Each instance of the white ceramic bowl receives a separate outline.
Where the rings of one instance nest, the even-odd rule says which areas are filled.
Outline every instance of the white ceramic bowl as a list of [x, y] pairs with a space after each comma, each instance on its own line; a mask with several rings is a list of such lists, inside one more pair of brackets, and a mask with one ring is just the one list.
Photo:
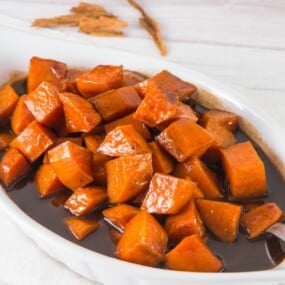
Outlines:
[[[144, 57], [125, 52], [121, 52], [108, 49], [103, 49], [90, 45], [67, 42], [56, 39], [51, 39], [5, 28], [0, 28], [1, 39], [0, 52], [0, 84], [9, 80], [9, 75], [15, 71], [27, 72], [29, 60], [34, 55], [53, 58], [63, 61], [72, 66], [83, 67], [92, 67], [98, 64], [123, 64], [125, 68], [153, 74], [166, 69], [187, 81], [192, 82], [200, 87], [201, 100], [208, 105], [226, 109], [240, 115], [242, 119], [240, 122], [245, 131], [251, 135], [271, 158], [275, 161], [285, 178], [285, 132], [279, 129], [275, 122], [271, 123], [271, 117], [249, 105], [245, 96], [234, 90], [192, 70], [187, 69], [175, 64], [158, 59]], [[285, 262], [275, 268], [266, 271], [235, 273], [201, 273], [181, 272], [147, 267], [133, 264], [99, 254], [84, 248], [64, 239], [36, 222], [25, 214], [8, 196], [4, 191], [0, 191], [0, 206], [21, 228], [31, 238], [47, 253], [80, 274], [92, 280], [100, 281], [106, 285], [122, 284], [126, 285], [131, 284], [161, 284], [194, 285], [205, 284], [282, 284], [285, 276]]]

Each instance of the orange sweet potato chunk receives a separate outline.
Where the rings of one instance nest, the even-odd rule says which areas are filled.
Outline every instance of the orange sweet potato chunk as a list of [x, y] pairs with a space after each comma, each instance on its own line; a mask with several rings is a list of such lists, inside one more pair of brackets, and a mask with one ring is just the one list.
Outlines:
[[94, 182], [99, 185], [105, 186], [107, 182], [107, 175], [106, 170], [105, 163], [111, 159], [111, 158], [103, 154], [96, 152], [94, 152], [93, 155], [93, 163], [92, 167], [93, 171]]
[[123, 232], [126, 227], [126, 226], [131, 219], [141, 211], [137, 208], [133, 206], [126, 204], [120, 204], [106, 209], [102, 211], [105, 220], [113, 225], [117, 227]]
[[187, 203], [193, 195], [192, 186], [192, 182], [184, 179], [180, 179], [173, 176], [157, 173], [155, 173], [152, 178], [150, 184], [149, 188], [142, 204], [141, 209], [145, 210], [150, 213], [163, 214], [175, 214], [179, 212]]
[[0, 126], [2, 122], [8, 119], [12, 114], [16, 106], [19, 99], [19, 97], [15, 90], [13, 89], [11, 85], [7, 84], [0, 89]]
[[93, 180], [93, 169], [92, 152], [70, 141], [66, 141], [48, 151], [48, 159], [55, 171], [59, 180], [69, 189], [74, 190], [79, 187], [82, 187], [92, 182]]
[[117, 127], [108, 133], [103, 141], [99, 146], [97, 150], [99, 152], [109, 156], [115, 157], [134, 154], [140, 154], [150, 152], [150, 150], [145, 140], [136, 130], [133, 125], [123, 125]]
[[13, 140], [14, 136], [11, 134], [7, 132], [0, 132], [0, 151], [2, 151], [9, 147], [10, 142]]
[[97, 152], [97, 149], [103, 140], [105, 136], [102, 134], [85, 134], [83, 138], [86, 148], [95, 153]]
[[35, 120], [35, 118], [26, 106], [25, 101], [27, 95], [22, 95], [19, 99], [17, 104], [15, 108], [10, 121], [11, 127], [15, 135], [19, 135], [31, 122]]
[[42, 164], [39, 168], [36, 173], [35, 178], [36, 187], [39, 193], [41, 198], [49, 197], [50, 196], [61, 191], [65, 188], [58, 178], [55, 171], [52, 166], [48, 163], [44, 164]]
[[120, 157], [109, 161], [105, 164], [107, 176], [107, 190], [110, 203], [123, 203], [130, 200], [134, 198], [146, 189], [152, 176], [153, 170], [152, 165], [151, 153], [146, 154], [138, 154]]
[[4, 154], [0, 163], [0, 177], [3, 183], [7, 186], [8, 186], [19, 178], [26, 174], [31, 170], [31, 166], [22, 153], [15, 148], [11, 147]]
[[123, 86], [134, 86], [134, 85], [147, 79], [147, 76], [143, 74], [136, 71], [130, 70], [123, 70]]
[[28, 93], [32, 92], [38, 85], [44, 81], [48, 82], [54, 85], [62, 92], [64, 84], [64, 79], [67, 72], [67, 66], [65, 63], [57, 61], [52, 59], [48, 59], [37, 57], [33, 57], [30, 59], [30, 63], [28, 75], [27, 89]]
[[222, 163], [225, 174], [227, 179], [229, 183], [229, 187], [230, 193], [233, 199], [237, 200], [244, 199], [248, 199], [260, 197], [264, 196], [267, 192], [266, 187], [266, 174], [264, 165], [250, 141], [245, 142], [236, 144], [229, 147], [221, 150], [222, 158]]
[[234, 242], [237, 238], [242, 207], [238, 205], [227, 202], [216, 201], [210, 200], [199, 199], [196, 200], [197, 206], [204, 224], [216, 237], [222, 241], [227, 242]]
[[55, 142], [55, 137], [51, 131], [47, 128], [36, 121], [34, 121], [28, 125], [10, 144], [11, 146], [16, 148], [22, 152], [30, 162], [34, 162], [36, 160], [50, 148]]
[[144, 211], [141, 211], [128, 223], [118, 243], [115, 254], [118, 258], [124, 260], [144, 265], [153, 266], [157, 265], [163, 261], [168, 239], [166, 234], [163, 228], [156, 220], [152, 215]]
[[78, 95], [71, 93], [60, 93], [59, 98], [62, 103], [65, 117], [66, 128], [69, 133], [80, 132], [88, 132], [95, 128], [99, 124], [101, 120], [100, 116], [93, 107], [93, 105], [85, 99]]
[[97, 95], [97, 94], [105, 92], [109, 90], [118, 88], [122, 87], [123, 83], [123, 70], [122, 66], [103, 65], [99, 65], [89, 71], [84, 73], [76, 78], [76, 82], [78, 90], [79, 90], [80, 94], [87, 98], [89, 98]]
[[190, 235], [192, 236], [185, 237], [177, 246], [167, 253], [165, 259], [165, 263], [167, 267], [171, 269], [183, 271], [206, 272], [218, 272], [222, 270], [224, 266], [220, 259], [216, 256], [200, 237], [197, 235]]
[[89, 213], [96, 207], [102, 203], [107, 200], [107, 193], [105, 188], [99, 186], [91, 185], [89, 186], [81, 187], [77, 188], [65, 203], [65, 208], [69, 210], [73, 215], [77, 216], [81, 216], [85, 214]]
[[161, 146], [180, 162], [184, 161], [192, 156], [201, 156], [214, 142], [213, 137], [203, 128], [197, 124], [190, 120], [181, 119], [176, 121], [171, 124], [158, 135], [156, 139]]
[[141, 97], [138, 94], [135, 88], [131, 86], [127, 87], [123, 87], [118, 89], [108, 91], [97, 95], [89, 100], [94, 105], [96, 109], [104, 120], [109, 122], [115, 120], [132, 112], [136, 110], [141, 101]]
[[282, 211], [277, 205], [278, 204], [271, 202], [269, 202], [257, 207], [242, 215], [241, 220], [241, 224], [246, 230], [248, 234], [248, 238], [251, 239], [257, 238], [260, 235], [268, 228], [275, 223], [279, 221], [283, 218], [284, 213]]
[[81, 75], [85, 72], [84, 71], [72, 68], [69, 68], [67, 72], [64, 79], [64, 86], [63, 91], [65, 92], [69, 92], [77, 94], [79, 94], [78, 87], [77, 89], [76, 79]]
[[199, 213], [196, 208], [195, 201], [191, 198], [187, 205], [183, 207], [181, 211], [174, 215], [169, 215], [166, 220], [164, 226], [170, 240], [176, 243], [180, 241], [185, 237], [196, 233], [199, 237], [203, 238], [205, 234], [205, 229]]

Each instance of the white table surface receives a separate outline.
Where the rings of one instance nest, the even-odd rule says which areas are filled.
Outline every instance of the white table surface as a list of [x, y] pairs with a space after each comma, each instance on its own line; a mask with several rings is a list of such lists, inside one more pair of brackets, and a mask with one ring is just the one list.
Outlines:
[[[165, 60], [176, 62], [192, 68], [216, 79], [240, 89], [247, 94], [252, 103], [270, 113], [275, 120], [285, 128], [285, 0], [279, 0], [180, 0], [176, 1], [166, 0], [162, 1], [142, 0], [140, 1], [149, 13], [156, 18], [161, 25], [162, 32], [169, 50]], [[45, 254], [8, 219], [0, 208], [0, 284], [26, 285], [97, 284], [79, 276]], [[91, 42], [95, 45], [106, 46], [152, 56], [161, 56], [146, 32], [139, 27], [137, 20], [139, 13], [122, 0], [91, 1], [100, 4], [129, 23], [126, 38], [99, 38], [79, 34], [71, 29], [60, 29], [55, 31], [37, 30], [37, 32], [49, 33], [49, 35], [74, 40]], [[30, 1], [0, 1], [0, 25], [33, 31], [30, 27], [31, 22], [34, 18], [54, 16], [66, 13], [70, 7], [79, 1], [60, 0]]]

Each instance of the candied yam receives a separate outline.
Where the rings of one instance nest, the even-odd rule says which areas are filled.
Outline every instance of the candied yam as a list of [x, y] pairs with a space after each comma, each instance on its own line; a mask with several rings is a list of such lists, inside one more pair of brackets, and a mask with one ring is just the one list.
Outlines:
[[118, 89], [108, 91], [97, 95], [89, 100], [95, 107], [96, 109], [105, 121], [112, 121], [128, 114], [136, 110], [141, 101], [141, 99], [137, 92], [135, 88], [131, 86], [127, 87], [123, 87]]
[[172, 157], [163, 149], [161, 148], [157, 142], [153, 141], [149, 143], [148, 144], [148, 145], [152, 153], [152, 158], [153, 168], [154, 174], [155, 172], [167, 174], [171, 172], [172, 172], [174, 166], [174, 162]]
[[101, 134], [85, 134], [83, 138], [86, 148], [95, 153], [96, 152], [98, 147], [103, 140], [105, 136]]
[[92, 167], [93, 173], [94, 182], [100, 185], [106, 185], [107, 180], [107, 176], [106, 172], [105, 163], [110, 160], [110, 157], [107, 156], [103, 154], [96, 152], [94, 152], [93, 155], [93, 163]]
[[177, 108], [177, 98], [171, 93], [167, 91], [163, 92], [155, 83], [149, 85], [147, 92], [143, 100], [138, 107], [134, 115], [135, 119], [142, 122], [151, 127], [154, 127], [161, 123], [166, 121], [175, 116]]
[[98, 147], [97, 151], [106, 155], [114, 157], [134, 154], [138, 154], [150, 152], [150, 150], [145, 140], [136, 130], [133, 125], [123, 125], [117, 127], [108, 133], [102, 143]]
[[22, 95], [19, 99], [17, 104], [15, 108], [10, 121], [11, 127], [15, 135], [19, 135], [31, 122], [35, 120], [35, 118], [32, 114], [28, 109], [25, 103], [25, 98], [26, 100], [27, 95]]
[[93, 169], [92, 152], [70, 141], [66, 141], [48, 151], [48, 159], [55, 171], [59, 180], [69, 189], [74, 190], [79, 187], [82, 187], [92, 182], [93, 180]]
[[47, 128], [36, 121], [34, 121], [28, 125], [10, 144], [11, 146], [16, 148], [22, 152], [30, 162], [34, 162], [36, 160], [50, 148], [55, 142], [55, 138], [52, 132]]
[[166, 254], [165, 259], [165, 263], [168, 268], [175, 270], [187, 271], [202, 272], [218, 272], [222, 270], [224, 266], [220, 259], [218, 258], [198, 235], [193, 235], [186, 237], [174, 248]]
[[105, 220], [109, 223], [116, 226], [117, 227], [123, 232], [125, 228], [128, 223], [135, 215], [139, 213], [140, 209], [134, 207], [127, 204], [120, 204], [106, 209], [102, 211]]
[[112, 227], [109, 227], [108, 230], [108, 234], [110, 239], [113, 243], [116, 246], [118, 243], [122, 235], [122, 233], [116, 229]]
[[238, 205], [227, 202], [216, 201], [210, 200], [198, 199], [196, 201], [198, 210], [199, 210], [202, 220], [205, 226], [220, 240], [226, 242], [234, 242], [237, 238], [242, 207]]
[[122, 66], [103, 65], [99, 65], [89, 71], [84, 73], [76, 78], [76, 82], [78, 90], [79, 90], [80, 94], [87, 98], [93, 97], [100, 93], [105, 92], [109, 90], [118, 88], [122, 87], [123, 83], [123, 70]]
[[199, 237], [203, 238], [205, 234], [205, 229], [199, 213], [196, 208], [195, 201], [192, 198], [184, 208], [176, 214], [167, 216], [164, 227], [168, 235], [170, 241], [177, 243], [185, 237], [196, 233]]
[[163, 174], [155, 173], [151, 179], [149, 188], [142, 204], [141, 209], [148, 211], [149, 213], [164, 214], [174, 214], [178, 213], [180, 209], [187, 204], [193, 193], [192, 188], [192, 182], [184, 179], [180, 179], [173, 176]]
[[118, 126], [125, 125], [129, 125], [129, 124], [133, 125], [137, 132], [141, 134], [144, 138], [145, 140], [150, 141], [152, 138], [152, 136], [147, 126], [143, 123], [134, 119], [133, 116], [134, 113], [128, 115], [118, 119], [112, 122], [105, 124], [104, 127], [107, 134], [109, 132]]
[[59, 93], [58, 88], [50, 83], [46, 82], [42, 82], [30, 93], [26, 96], [24, 102], [29, 110], [38, 122], [49, 127], [53, 127], [63, 115], [63, 111], [61, 102], [58, 97]]
[[149, 79], [145, 80], [140, 83], [136, 84], [136, 88], [144, 97], [150, 87], [149, 87], [153, 81], [157, 84], [162, 91], [166, 91], [173, 94], [180, 100], [194, 93], [197, 89], [195, 86], [190, 83], [184, 81], [174, 75], [168, 71], [167, 70], [163, 70]]
[[201, 156], [214, 142], [213, 137], [203, 128], [197, 124], [190, 120], [181, 119], [172, 123], [158, 135], [156, 139], [161, 146], [180, 162], [184, 161], [194, 155]]
[[63, 105], [64, 112], [67, 131], [71, 133], [78, 132], [88, 132], [92, 130], [96, 126], [100, 123], [101, 119], [100, 115], [96, 111], [93, 107], [92, 104], [85, 99], [76, 94], [64, 92], [59, 94], [59, 98]]
[[152, 215], [144, 211], [140, 211], [135, 217], [130, 220], [126, 227], [124, 232], [121, 237], [117, 245], [115, 255], [120, 259], [140, 264], [151, 266], [155, 266], [162, 262], [164, 258], [165, 253], [167, 244], [167, 236], [163, 228], [156, 220]]
[[30, 61], [27, 84], [27, 89], [28, 93], [32, 92], [38, 85], [44, 81], [48, 82], [54, 85], [61, 91], [63, 90], [64, 81], [63, 80], [67, 72], [67, 66], [65, 63], [61, 62], [51, 59], [47, 59], [33, 56]]
[[70, 92], [76, 94], [80, 93], [79, 92], [77, 87], [76, 80], [78, 77], [84, 73], [84, 71], [76, 69], [71, 69], [73, 68], [69, 69], [68, 70], [64, 79], [64, 86], [63, 91], [66, 92]]
[[282, 210], [278, 207], [276, 203], [270, 202], [257, 207], [242, 215], [241, 220], [241, 224], [246, 230], [248, 234], [248, 238], [251, 239], [257, 238], [260, 235], [273, 224], [279, 221], [283, 218], [283, 214]]
[[0, 124], [4, 121], [6, 121], [12, 114], [16, 106], [19, 99], [19, 97], [15, 90], [11, 87], [13, 86], [7, 84], [0, 89]]
[[229, 184], [229, 189], [232, 199], [238, 200], [243, 199], [248, 199], [260, 197], [264, 196], [267, 192], [266, 185], [266, 177], [265, 168], [263, 163], [250, 141], [245, 142], [236, 144], [229, 147], [221, 150], [222, 158], [222, 163], [225, 174]]
[[5, 152], [5, 153], [2, 158], [0, 164], [0, 177], [3, 183], [7, 186], [8, 186], [19, 178], [26, 174], [31, 170], [31, 166], [22, 153], [15, 148], [11, 147]]
[[152, 166], [152, 162], [151, 153], [145, 154], [140, 154], [125, 156], [120, 157], [109, 161], [105, 164], [107, 176], [107, 190], [110, 203], [123, 203], [135, 197], [145, 190], [148, 185], [153, 173]]
[[89, 213], [96, 207], [105, 201], [106, 201], [107, 197], [107, 193], [105, 188], [98, 186], [92, 185], [90, 186], [80, 187], [76, 189], [73, 193], [65, 203], [65, 208], [69, 210], [73, 215], [77, 216], [81, 216], [85, 214]]
[[123, 70], [123, 86], [132, 86], [147, 79], [147, 76], [143, 74], [136, 71], [128, 70]]
[[1, 132], [0, 135], [0, 151], [2, 151], [9, 147], [10, 142], [14, 139], [14, 136], [11, 134], [7, 132]]
[[230, 112], [217, 110], [209, 110], [204, 113], [201, 118], [201, 124], [205, 127], [210, 123], [215, 123], [227, 129], [228, 131], [233, 132], [237, 129], [238, 123], [238, 116], [235, 114]]
[[77, 240], [81, 240], [91, 233], [97, 230], [100, 226], [99, 222], [96, 220], [97, 219], [84, 217], [85, 218], [79, 217], [68, 217], [64, 219], [64, 221], [66, 225], [69, 230]]
[[35, 178], [36, 187], [39, 193], [41, 198], [49, 197], [50, 196], [61, 191], [65, 188], [58, 178], [55, 171], [52, 166], [48, 163], [44, 164], [42, 164], [39, 168], [36, 173]]

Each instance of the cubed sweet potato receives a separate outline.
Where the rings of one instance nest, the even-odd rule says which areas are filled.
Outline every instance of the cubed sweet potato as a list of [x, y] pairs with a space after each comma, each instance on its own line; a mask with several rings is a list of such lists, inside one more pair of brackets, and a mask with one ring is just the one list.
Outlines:
[[276, 203], [270, 202], [268, 202], [251, 210], [247, 213], [243, 214], [241, 218], [241, 224], [246, 230], [248, 234], [248, 238], [251, 239], [257, 238], [260, 235], [268, 228], [275, 223], [279, 221], [283, 218], [283, 214], [282, 210], [278, 207]]
[[9, 147], [10, 142], [12, 141], [14, 137], [11, 133], [7, 132], [0, 132], [0, 152], [4, 150]]
[[74, 68], [69, 68], [71, 69], [68, 69], [64, 79], [63, 81], [64, 83], [63, 91], [65, 92], [69, 92], [77, 94], [79, 94], [78, 88], [77, 87], [76, 80], [79, 76], [83, 74], [84, 72], [83, 70], [79, 70]]
[[184, 179], [180, 179], [173, 176], [157, 173], [155, 173], [152, 178], [150, 182], [149, 188], [142, 204], [141, 209], [148, 211], [149, 213], [164, 214], [175, 214], [179, 212], [188, 202], [192, 196], [193, 192], [192, 190], [193, 182]]
[[105, 164], [107, 175], [107, 190], [110, 203], [123, 203], [135, 197], [140, 193], [146, 189], [152, 176], [153, 171], [152, 166], [152, 162], [151, 153], [145, 154], [140, 154], [125, 156], [120, 157], [109, 161]]
[[79, 90], [80, 94], [87, 98], [93, 97], [100, 93], [105, 92], [109, 90], [118, 88], [122, 87], [123, 83], [123, 70], [122, 66], [103, 65], [99, 65], [91, 70], [84, 73], [76, 78], [76, 82], [78, 90]]
[[50, 83], [54, 85], [62, 92], [64, 85], [64, 78], [67, 72], [67, 66], [65, 63], [51, 59], [47, 59], [33, 56], [30, 60], [29, 70], [28, 74], [27, 89], [28, 93], [32, 92], [41, 82], [45, 81]]
[[64, 112], [67, 131], [71, 133], [78, 132], [88, 132], [92, 130], [96, 126], [100, 123], [101, 119], [100, 115], [96, 111], [93, 107], [93, 105], [85, 99], [78, 95], [71, 93], [64, 92], [59, 94], [59, 98], [63, 105]]
[[123, 86], [134, 86], [134, 85], [147, 79], [147, 76], [139, 72], [131, 70], [123, 70]]
[[141, 211], [128, 223], [118, 243], [115, 254], [119, 258], [128, 261], [140, 264], [152, 266], [156, 266], [163, 261], [168, 239], [166, 234], [163, 228], [156, 220], [152, 215], [144, 211]]
[[229, 147], [221, 150], [222, 163], [225, 174], [229, 184], [229, 189], [232, 199], [238, 200], [243, 199], [248, 199], [260, 197], [264, 196], [267, 192], [266, 185], [266, 174], [264, 164], [262, 160], [259, 157], [255, 149], [250, 141], [240, 143], [236, 144]]
[[94, 182], [99, 185], [105, 186], [107, 182], [107, 175], [106, 170], [105, 163], [111, 159], [111, 158], [103, 154], [96, 152], [94, 152], [93, 155], [93, 163], [92, 167], [93, 171]]
[[196, 123], [191, 120], [180, 119], [172, 123], [158, 135], [156, 139], [161, 146], [180, 162], [184, 161], [194, 155], [201, 156], [214, 142], [214, 138], [203, 128]]
[[104, 120], [109, 122], [117, 119], [131, 113], [136, 110], [141, 101], [141, 97], [138, 94], [135, 88], [131, 86], [128, 87], [124, 87], [112, 90], [100, 94], [88, 100], [94, 105], [96, 109]]
[[13, 182], [20, 178], [31, 170], [31, 166], [22, 153], [15, 148], [10, 147], [4, 154], [0, 163], [0, 177], [3, 183], [7, 186], [8, 186]]
[[16, 92], [12, 87], [11, 85], [7, 84], [0, 89], [0, 125], [4, 122], [9, 119], [13, 112], [16, 106], [19, 99], [19, 95]]
[[48, 155], [49, 161], [54, 169], [60, 181], [69, 189], [74, 190], [79, 187], [82, 187], [92, 182], [93, 180], [93, 169], [92, 152], [70, 141], [66, 141], [48, 151]]
[[166, 254], [165, 259], [165, 263], [167, 267], [171, 269], [184, 271], [205, 272], [217, 272], [221, 271], [224, 267], [222, 261], [218, 258], [198, 235], [193, 235], [186, 237], [174, 248]]
[[105, 136], [104, 134], [87, 134], [83, 136], [83, 138], [86, 148], [95, 153], [97, 152], [97, 149], [103, 140]]
[[36, 160], [50, 148], [55, 142], [55, 137], [51, 131], [47, 127], [43, 126], [36, 121], [34, 121], [28, 125], [10, 144], [11, 146], [16, 148], [22, 152], [30, 162], [34, 162]]
[[197, 206], [204, 224], [216, 237], [222, 241], [227, 242], [234, 242], [237, 238], [242, 207], [238, 205], [227, 202], [216, 201], [210, 200], [199, 199], [196, 200]]

